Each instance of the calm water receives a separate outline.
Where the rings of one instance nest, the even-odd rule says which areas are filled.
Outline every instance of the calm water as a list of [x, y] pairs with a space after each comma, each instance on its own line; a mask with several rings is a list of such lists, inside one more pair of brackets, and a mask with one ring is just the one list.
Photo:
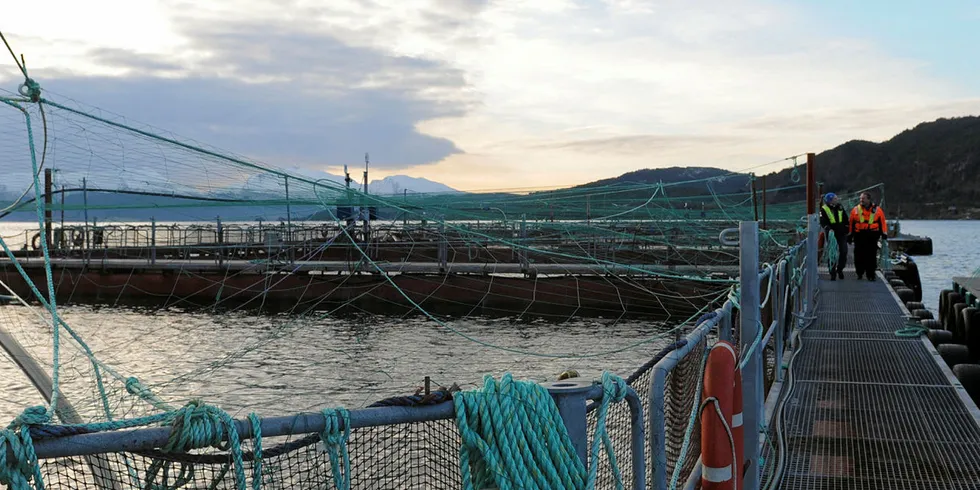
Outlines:
[[901, 229], [903, 233], [931, 237], [933, 241], [933, 255], [913, 257], [918, 266], [923, 290], [923, 304], [935, 313], [938, 309], [938, 301], [940, 290], [951, 288], [951, 278], [955, 276], [971, 276], [980, 266], [980, 221], [901, 221]]
[[[662, 328], [648, 323], [580, 320], [559, 325], [502, 319], [469, 319], [449, 324], [457, 333], [424, 318], [367, 317], [348, 319], [198, 313], [83, 307], [69, 307], [61, 310], [67, 322], [79, 331], [99, 357], [125, 376], [136, 376], [177, 406], [195, 396], [216, 404], [239, 416], [250, 411], [269, 415], [334, 406], [361, 407], [384, 397], [412, 393], [427, 374], [438, 384], [459, 383], [463, 388], [477, 386], [484, 374], [514, 373], [517, 377], [551, 381], [565, 369], [578, 369], [583, 376], [596, 377], [605, 369], [626, 376], [667, 342]], [[949, 287], [950, 277], [971, 274], [980, 264], [980, 222], [903, 221], [903, 232], [933, 237], [934, 256], [916, 257], [923, 285], [925, 305], [935, 311], [940, 290]], [[0, 321], [50, 370], [52, 328], [41, 323], [30, 309], [17, 306], [0, 306]], [[81, 410], [92, 413], [98, 399], [91, 370], [79, 350], [65, 346], [62, 375], [66, 391]], [[0, 419], [11, 420], [26, 406], [42, 400], [6, 355], [0, 361]], [[622, 351], [588, 358], [556, 359], [535, 354], [556, 353], [592, 354], [616, 350]], [[120, 401], [129, 397], [112, 395], [113, 411], [123, 414], [141, 412]], [[122, 390], [121, 383], [108, 382], [109, 390]], [[641, 341], [649, 342], [639, 347], [627, 348]]]

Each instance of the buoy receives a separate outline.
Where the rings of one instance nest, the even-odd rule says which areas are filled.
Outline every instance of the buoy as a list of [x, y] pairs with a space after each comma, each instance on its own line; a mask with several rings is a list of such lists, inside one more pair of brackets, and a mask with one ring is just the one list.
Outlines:
[[914, 301], [914, 290], [904, 287], [899, 287], [894, 289], [896, 293], [903, 302], [908, 301]]
[[964, 342], [974, 357], [980, 356], [980, 330], [980, 310], [974, 307], [967, 307], [962, 310], [960, 315], [963, 325]]
[[923, 303], [919, 302], [912, 301], [906, 303], [906, 307], [910, 312], [917, 309], [926, 309]]
[[945, 289], [940, 292], [939, 299], [939, 318], [945, 318], [946, 311], [948, 302], [948, 295], [955, 292], [951, 289]]
[[736, 471], [735, 466], [737, 452], [733, 428], [734, 392], [736, 380], [737, 357], [731, 344], [725, 341], [719, 341], [711, 348], [705, 370], [701, 412], [702, 488], [706, 490], [728, 490], [734, 488]]
[[735, 445], [735, 452], [734, 469], [736, 473], [735, 479], [736, 483], [735, 488], [740, 490], [743, 488], [744, 464], [744, 435], [743, 412], [743, 395], [741, 370], [736, 366], [733, 399], [732, 431]]
[[975, 403], [980, 403], [980, 365], [976, 364], [960, 364], [953, 367], [953, 372], [956, 377]]
[[941, 317], [944, 326], [947, 330], [954, 331], [955, 323], [955, 317], [952, 316], [952, 311], [955, 304], [964, 302], [962, 295], [953, 291], [947, 296], [944, 310]]
[[948, 326], [952, 326], [951, 331], [953, 332], [955, 340], [959, 343], [966, 343], [965, 332], [965, 324], [964, 326], [962, 311], [967, 308], [967, 303], [955, 303], [950, 310], [951, 319], [947, 322]]
[[916, 309], [911, 311], [912, 317], [920, 319], [933, 319], [933, 315], [929, 310], [923, 309]]
[[926, 333], [927, 337], [933, 345], [937, 347], [944, 344], [953, 344], [953, 336], [952, 332], [945, 330], [935, 329], [931, 329]]
[[972, 361], [968, 348], [964, 345], [958, 344], [942, 344], [937, 346], [937, 350], [943, 359], [950, 368], [952, 368], [959, 364], [970, 364]]

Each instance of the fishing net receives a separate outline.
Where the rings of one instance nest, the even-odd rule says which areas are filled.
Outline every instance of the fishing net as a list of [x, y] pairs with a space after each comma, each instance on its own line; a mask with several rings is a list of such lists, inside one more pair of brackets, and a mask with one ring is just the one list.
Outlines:
[[[482, 373], [514, 372], [537, 381], [554, 380], [558, 373], [575, 368], [588, 380], [607, 370], [627, 376], [648, 413], [650, 367], [635, 371], [689, 331], [698, 317], [724, 304], [738, 275], [738, 246], [723, 240], [740, 221], [762, 219], [760, 263], [773, 263], [803, 236], [803, 186], [797, 182], [763, 191], [752, 175], [728, 172], [685, 175], [667, 182], [599, 183], [558, 190], [372, 194], [358, 181], [315, 171], [283, 170], [65, 99], [0, 97], [0, 165], [4, 173], [0, 222], [5, 252], [0, 277], [9, 306], [0, 306], [3, 325], [49, 378], [34, 382], [48, 399], [32, 394], [26, 382], [3, 408], [12, 420], [25, 406], [60, 397], [58, 423], [109, 424], [174, 412], [196, 398], [216, 404], [237, 419], [308, 412], [339, 404], [354, 409], [397, 395], [426, 396], [421, 380], [434, 377], [433, 388], [474, 387]], [[45, 485], [52, 488], [240, 488], [244, 478], [267, 488], [324, 488], [336, 483], [329, 450], [320, 433], [308, 431], [263, 438], [261, 457], [252, 438], [241, 442], [241, 470], [231, 448], [168, 452], [155, 448], [44, 459], [41, 465]], [[460, 488], [460, 434], [451, 419], [360, 426], [349, 434], [350, 486], [357, 488]], [[671, 372], [667, 385], [668, 475], [678, 464], [706, 340]], [[621, 403], [611, 408], [606, 423], [622, 475], [631, 475], [629, 409]], [[606, 453], [601, 453], [600, 488], [612, 488], [614, 478]], [[682, 468], [687, 476], [699, 452], [697, 431]], [[3, 374], [22, 378], [14, 363], [0, 363]], [[149, 419], [138, 428], [173, 424], [173, 419]], [[597, 409], [589, 411], [590, 435], [597, 426]]]

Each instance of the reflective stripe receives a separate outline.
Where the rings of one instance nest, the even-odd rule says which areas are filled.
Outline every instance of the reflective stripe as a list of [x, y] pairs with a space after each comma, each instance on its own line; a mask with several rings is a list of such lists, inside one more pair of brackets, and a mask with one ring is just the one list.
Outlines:
[[743, 413], [738, 413], [733, 415], [732, 420], [732, 428], [741, 427], [743, 423]]
[[732, 465], [720, 468], [715, 468], [704, 465], [702, 465], [702, 479], [706, 481], [715, 483], [728, 481], [732, 479], [733, 473]]
[[738, 363], [737, 358], [737, 357], [733, 349], [733, 347], [726, 342], [718, 342], [711, 348], [723, 347], [729, 351], [736, 362], [736, 367]]
[[838, 209], [838, 215], [836, 219], [833, 214], [831, 209], [827, 205], [823, 205], [822, 208], [826, 214], [828, 218], [830, 224], [833, 225], [843, 221], [843, 209]]
[[[863, 224], [865, 222], [864, 215], [864, 207], [859, 204], [857, 208], [858, 212], [859, 222]], [[873, 226], [874, 222], [874, 218], [877, 210], [876, 209], [874, 213], [869, 211], [869, 219], [868, 224]]]

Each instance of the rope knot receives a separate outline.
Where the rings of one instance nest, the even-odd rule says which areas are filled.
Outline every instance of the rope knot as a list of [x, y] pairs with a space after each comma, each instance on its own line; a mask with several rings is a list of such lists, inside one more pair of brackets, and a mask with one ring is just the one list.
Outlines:
[[175, 412], [171, 432], [166, 445], [161, 449], [165, 452], [186, 452], [192, 449], [196, 449], [210, 446], [223, 451], [229, 449], [231, 441], [225, 441], [226, 435], [230, 436], [232, 431], [236, 431], [233, 421], [230, 416], [219, 408], [207, 405], [200, 401], [194, 400]]
[[8, 429], [13, 429], [26, 426], [41, 425], [49, 423], [51, 420], [50, 412], [43, 406], [32, 406], [24, 410], [8, 427]]
[[628, 386], [624, 380], [618, 376], [608, 372], [603, 372], [601, 380], [603, 388], [603, 395], [604, 399], [608, 397], [611, 402], [616, 403], [620, 402], [626, 397]]
[[350, 463], [347, 445], [350, 435], [350, 422], [349, 411], [343, 408], [328, 409], [321, 410], [324, 420], [324, 428], [320, 433], [320, 438], [325, 450], [328, 454], [335, 483], [338, 489], [350, 489]]
[[[31, 482], [33, 478], [35, 488], [43, 488], [43, 480], [35, 451], [28, 427], [24, 424], [17, 428], [8, 428], [0, 431], [0, 485], [16, 490], [26, 490], [31, 488]], [[18, 423], [16, 419], [9, 427], [13, 427]], [[8, 459], [8, 451], [11, 457]]]
[[18, 91], [22, 96], [30, 98], [31, 102], [38, 102], [40, 99], [41, 89], [39, 84], [31, 78], [28, 77], [19, 87]]
[[142, 396], [146, 391], [146, 389], [139, 380], [138, 378], [134, 377], [127, 378], [125, 383], [125, 387], [128, 393], [138, 396]]

